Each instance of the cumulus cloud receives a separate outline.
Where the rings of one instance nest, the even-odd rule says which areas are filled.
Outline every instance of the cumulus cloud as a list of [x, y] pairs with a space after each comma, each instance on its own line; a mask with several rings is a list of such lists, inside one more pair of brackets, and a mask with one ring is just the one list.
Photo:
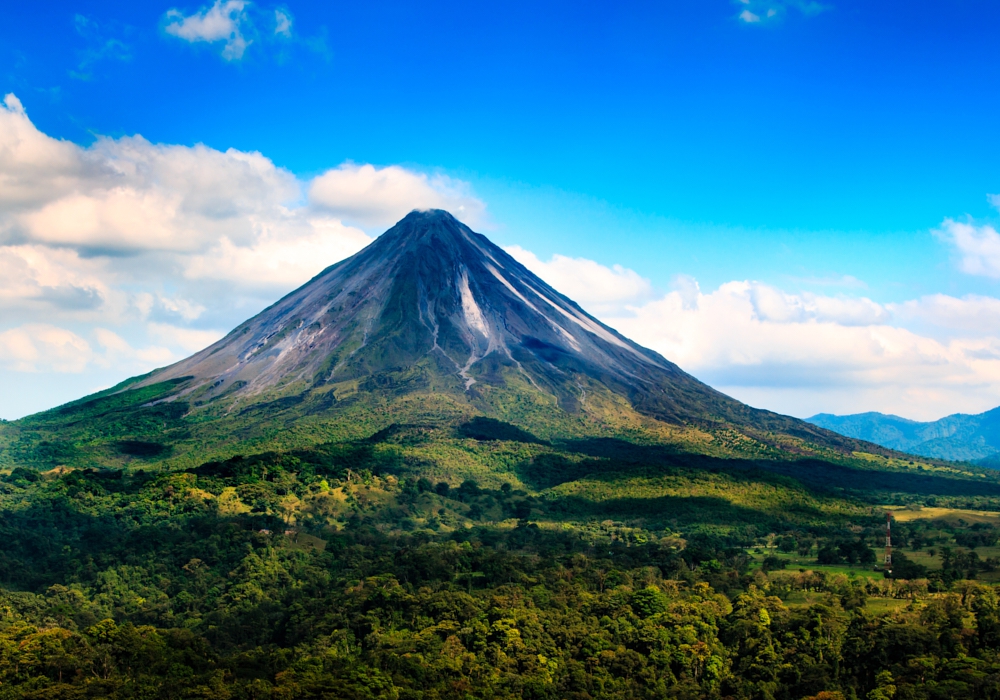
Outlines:
[[83, 259], [74, 251], [34, 245], [0, 246], [0, 305], [6, 315], [19, 308], [25, 309], [29, 314], [44, 310], [52, 313], [67, 312], [76, 315], [98, 308], [112, 301], [113, 292], [98, 276], [100, 267], [94, 261]]
[[547, 282], [560, 292], [597, 314], [607, 313], [648, 300], [654, 295], [650, 282], [633, 271], [618, 265], [608, 267], [584, 258], [573, 258], [556, 254], [547, 262], [543, 262], [532, 252], [515, 245], [504, 249], [524, 266]]
[[[90, 330], [91, 342], [72, 330], [44, 323], [29, 323], [0, 332], [0, 368], [19, 372], [73, 374], [82, 373], [92, 366], [133, 370], [161, 365], [180, 358], [169, 348], [164, 346], [150, 346], [135, 348], [119, 335], [105, 328], [97, 327]], [[166, 344], [176, 347], [179, 343], [172, 337]], [[178, 329], [183, 337], [184, 329]]]
[[316, 207], [344, 220], [366, 226], [386, 226], [398, 220], [414, 209], [440, 208], [448, 210], [467, 223], [474, 226], [482, 223], [485, 211], [483, 203], [472, 195], [467, 184], [443, 175], [430, 175], [414, 172], [398, 166], [377, 167], [367, 164], [346, 163], [320, 175], [312, 181], [309, 190], [309, 201]]
[[928, 420], [952, 412], [977, 412], [1000, 405], [1000, 299], [972, 295], [961, 298], [931, 295], [897, 304], [880, 304], [866, 297], [787, 292], [771, 285], [750, 281], [731, 281], [705, 293], [693, 277], [677, 276], [666, 294], [654, 295], [648, 282], [632, 270], [561, 256], [544, 263], [529, 251], [514, 246], [507, 250], [524, 265], [605, 322], [641, 344], [650, 347], [712, 385], [749, 403], [805, 417], [822, 411], [845, 412], [879, 410]]
[[[630, 314], [602, 319], [637, 341], [654, 349], [692, 373], [739, 398], [799, 415], [828, 411], [882, 410], [916, 418], [936, 418], [949, 412], [986, 410], [1000, 404], [1000, 334], [980, 327], [944, 338], [906, 328], [907, 316], [941, 312], [941, 300], [922, 299], [889, 309], [870, 300], [789, 294], [760, 283], [741, 281], [726, 283], [710, 293], [699, 293], [694, 304], [677, 290], [645, 305], [630, 308]], [[965, 318], [982, 317], [984, 306], [994, 310], [1000, 300], [949, 299], [946, 306]]]
[[993, 226], [987, 225], [978, 226], [969, 222], [960, 222], [946, 218], [938, 232], [940, 237], [952, 244], [960, 256], [960, 269], [969, 274], [1000, 278], [1000, 236]]
[[30, 324], [0, 332], [0, 362], [9, 369], [21, 372], [53, 371], [58, 372], [81, 372], [91, 360], [93, 353], [87, 341], [69, 330], [46, 324]]
[[28, 118], [21, 102], [14, 94], [7, 94], [4, 99], [4, 107], [0, 109], [0, 206], [6, 212], [31, 209], [57, 195], [71, 191], [86, 173], [86, 164], [80, 156], [80, 150], [75, 145], [46, 136], [37, 130]]
[[344, 225], [337, 219], [317, 217], [283, 227], [268, 226], [251, 246], [238, 246], [225, 236], [211, 249], [202, 254], [192, 257], [185, 273], [188, 278], [226, 280], [239, 285], [245, 285], [249, 279], [258, 285], [265, 282], [275, 286], [292, 287], [309, 279], [320, 271], [317, 267], [318, 261], [335, 262], [355, 253], [372, 240], [361, 231]]
[[933, 294], [887, 306], [894, 316], [911, 327], [920, 327], [938, 337], [951, 337], [974, 333], [979, 333], [989, 329], [1000, 329], [1000, 299], [974, 294], [966, 295], [960, 298], [943, 294]]
[[150, 323], [148, 329], [150, 337], [165, 345], [176, 347], [188, 353], [194, 353], [208, 346], [222, 338], [226, 334], [216, 330], [200, 330], [159, 323]]
[[224, 42], [222, 56], [227, 60], [240, 60], [250, 43], [243, 35], [243, 25], [248, 21], [244, 9], [248, 3], [243, 0], [217, 0], [211, 7], [204, 7], [190, 15], [185, 15], [177, 9], [171, 9], [166, 14], [166, 24], [164, 29], [167, 33], [189, 42], [205, 42], [209, 43]]
[[746, 282], [746, 293], [756, 318], [765, 322], [788, 323], [801, 323], [809, 321], [832, 322], [847, 326], [870, 325], [887, 321], [890, 315], [884, 307], [867, 298], [832, 297], [808, 293], [796, 294], [787, 294], [774, 287], [754, 282]]

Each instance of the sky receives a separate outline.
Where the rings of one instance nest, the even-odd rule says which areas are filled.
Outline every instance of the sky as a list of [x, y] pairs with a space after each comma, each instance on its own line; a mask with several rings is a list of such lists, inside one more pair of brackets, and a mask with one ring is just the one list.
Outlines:
[[12, 3], [0, 28], [0, 416], [9, 420], [46, 409], [182, 358], [205, 346], [334, 262], [358, 250], [413, 208], [447, 208], [605, 322], [724, 392], [756, 406], [794, 415], [880, 411], [928, 421], [954, 412], [977, 413], [1000, 405], [1000, 155], [997, 27], [1000, 5], [986, 2], [856, 2], [797, 0], [599, 3], [319, 2], [93, 2]]

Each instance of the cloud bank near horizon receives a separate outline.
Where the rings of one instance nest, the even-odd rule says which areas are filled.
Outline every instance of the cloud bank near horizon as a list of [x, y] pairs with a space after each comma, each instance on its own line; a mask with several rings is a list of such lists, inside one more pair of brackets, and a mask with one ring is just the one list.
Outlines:
[[955, 412], [976, 413], [1000, 406], [1000, 299], [973, 294], [960, 298], [938, 293], [895, 304], [881, 304], [869, 298], [786, 292], [771, 285], [749, 280], [731, 281], [704, 292], [694, 278], [677, 276], [670, 291], [654, 296], [649, 281], [620, 266], [607, 267], [590, 260], [556, 256], [548, 263], [517, 247], [507, 249], [520, 262], [561, 291], [576, 290], [582, 306], [619, 332], [654, 350], [716, 388], [753, 405], [804, 417], [820, 412], [849, 413], [879, 411], [927, 421]]

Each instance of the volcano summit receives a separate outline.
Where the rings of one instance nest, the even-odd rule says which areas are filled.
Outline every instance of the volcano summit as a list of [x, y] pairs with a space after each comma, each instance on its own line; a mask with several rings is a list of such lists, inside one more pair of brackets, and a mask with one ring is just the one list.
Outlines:
[[[487, 239], [442, 210], [414, 211], [356, 255], [338, 263], [194, 356], [73, 404], [27, 419], [20, 426], [48, 427], [52, 434], [22, 430], [21, 443], [62, 444], [76, 457], [51, 460], [111, 466], [134, 457], [179, 461], [266, 449], [303, 448], [333, 440], [362, 439], [395, 424], [447, 431], [480, 417], [547, 439], [621, 437], [677, 446], [701, 454], [748, 457], [844, 456], [859, 449], [882, 454], [886, 450], [841, 436], [796, 419], [749, 407], [703, 384], [660, 355], [629, 340], [591, 316]], [[151, 441], [148, 428], [161, 426]], [[85, 435], [69, 438], [85, 425]]]
[[473, 231], [443, 210], [413, 211], [360, 253], [335, 265], [198, 354], [143, 379], [136, 388], [170, 380], [184, 382], [175, 397], [202, 406], [214, 403], [233, 409], [280, 397], [332, 405], [330, 399], [365, 391], [397, 396], [429, 392], [446, 393], [489, 415], [501, 413], [512, 393], [572, 416], [588, 410], [588, 401], [623, 399], [639, 414], [671, 424], [708, 427], [731, 423], [752, 431], [778, 431], [827, 443], [832, 435], [805, 423], [748, 407], [701, 383], [658, 354], [640, 346], [606, 326], [536, 276], [484, 236]]

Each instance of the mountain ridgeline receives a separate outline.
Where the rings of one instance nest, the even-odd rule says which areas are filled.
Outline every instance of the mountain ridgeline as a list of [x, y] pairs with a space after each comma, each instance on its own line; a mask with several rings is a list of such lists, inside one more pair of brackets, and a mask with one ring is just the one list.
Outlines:
[[[634, 343], [586, 313], [482, 235], [475, 233], [443, 210], [414, 211], [361, 252], [333, 266], [200, 353], [125, 386], [129, 391], [172, 382], [170, 395], [159, 400], [185, 402], [195, 414], [228, 415], [267, 404], [273, 418], [293, 407], [288, 416], [335, 416], [353, 403], [380, 400], [420, 413], [416, 397], [433, 397], [454, 419], [483, 414], [556, 436], [562, 431], [606, 430], [610, 421], [654, 422], [713, 431], [734, 429], [752, 439], [809, 453], [809, 444], [849, 453], [857, 445], [799, 420], [751, 408], [703, 384], [660, 355]], [[409, 409], [400, 406], [407, 396]]]
[[1000, 407], [980, 414], [953, 414], [935, 421], [921, 422], [876, 412], [847, 415], [819, 414], [806, 419], [810, 423], [852, 438], [868, 441], [891, 449], [932, 458], [956, 461], [972, 461], [992, 466], [1000, 464]]
[[101, 393], [18, 422], [0, 431], [0, 465], [120, 466], [136, 461], [181, 466], [212, 457], [301, 448], [332, 441], [367, 438], [393, 425], [452, 431], [478, 417], [499, 421], [544, 440], [610, 438], [671, 445], [682, 452], [728, 457], [847, 459], [858, 452], [888, 456], [889, 451], [786, 416], [751, 408], [707, 386], [658, 354], [635, 343], [598, 321], [488, 240], [441, 210], [413, 211], [359, 253], [334, 265], [207, 348], [184, 360]]

